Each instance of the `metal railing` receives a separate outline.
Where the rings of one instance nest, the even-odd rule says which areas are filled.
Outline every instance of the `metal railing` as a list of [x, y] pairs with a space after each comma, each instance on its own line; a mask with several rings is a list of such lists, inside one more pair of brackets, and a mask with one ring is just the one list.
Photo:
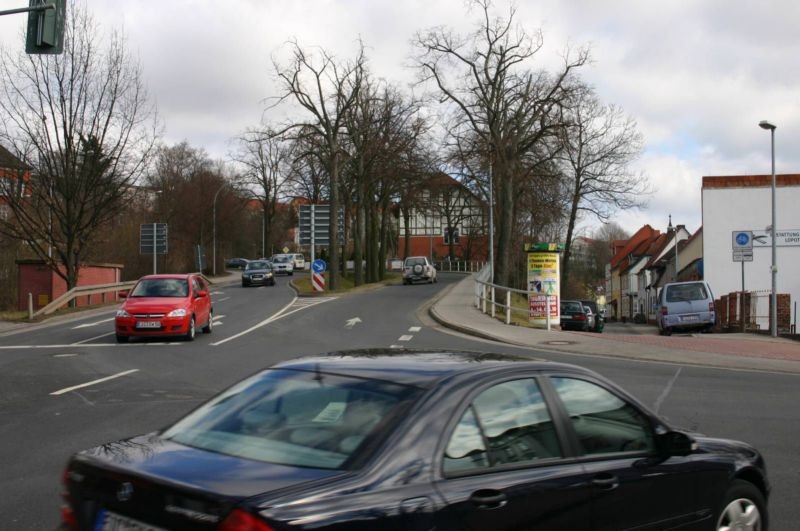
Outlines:
[[[494, 284], [490, 282], [490, 271], [488, 266], [484, 266], [475, 278], [475, 307], [495, 318], [497, 308], [502, 309], [505, 313], [505, 324], [511, 324], [511, 316], [512, 312], [517, 312], [529, 317], [529, 308], [516, 308], [511, 305], [511, 294], [516, 293], [523, 294], [528, 301], [531, 292]], [[499, 302], [496, 296], [498, 290], [505, 293], [504, 299], [504, 303]], [[549, 331], [551, 327], [549, 311], [546, 311], [546, 329]], [[549, 297], [545, 308], [549, 308], [550, 303]]]
[[437, 269], [442, 272], [454, 272], [473, 273], [481, 271], [485, 267], [486, 263], [485, 261], [459, 261], [439, 260], [432, 263], [439, 268]]
[[[114, 294], [114, 300], [117, 300], [117, 294], [121, 291], [128, 290], [134, 286], [137, 281], [127, 281], [125, 282], [93, 285], [76, 287], [63, 294], [35, 312], [33, 310], [33, 300], [32, 293], [28, 293], [28, 318], [30, 319], [42, 315], [49, 315], [73, 301], [85, 296], [87, 297], [87, 305], [91, 305], [91, 296], [101, 294], [101, 304], [107, 303], [106, 295], [110, 293]], [[208, 284], [213, 285], [218, 281], [210, 279], [203, 274], [201, 274]]]
[[137, 281], [129, 281], [127, 282], [75, 287], [63, 294], [35, 312], [33, 310], [32, 294], [28, 292], [28, 313], [29, 319], [42, 315], [50, 315], [62, 307], [83, 296], [87, 296], [87, 303], [91, 305], [91, 295], [102, 294], [101, 303], [106, 303], [106, 294], [113, 293], [116, 301], [116, 296], [119, 292], [132, 288]]

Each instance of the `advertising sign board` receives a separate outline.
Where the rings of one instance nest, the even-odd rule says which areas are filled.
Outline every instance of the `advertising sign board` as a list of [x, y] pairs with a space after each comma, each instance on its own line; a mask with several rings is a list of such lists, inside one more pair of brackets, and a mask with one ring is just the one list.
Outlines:
[[[560, 321], [559, 302], [560, 298], [559, 257], [558, 252], [529, 252], [527, 261], [529, 301], [529, 318], [534, 324], [546, 325], [549, 310], [550, 325], [558, 325]], [[548, 299], [550, 303], [548, 308]]]

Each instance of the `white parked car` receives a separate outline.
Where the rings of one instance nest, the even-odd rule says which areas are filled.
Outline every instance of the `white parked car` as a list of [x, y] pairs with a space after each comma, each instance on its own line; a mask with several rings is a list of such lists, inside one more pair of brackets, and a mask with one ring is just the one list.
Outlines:
[[299, 253], [292, 254], [293, 258], [294, 270], [297, 271], [303, 271], [305, 268], [305, 262], [304, 255]]
[[404, 262], [403, 269], [403, 284], [411, 284], [416, 281], [424, 281], [430, 283], [437, 282], [437, 272], [435, 268], [430, 262], [426, 256], [418, 256], [414, 257], [407, 257]]

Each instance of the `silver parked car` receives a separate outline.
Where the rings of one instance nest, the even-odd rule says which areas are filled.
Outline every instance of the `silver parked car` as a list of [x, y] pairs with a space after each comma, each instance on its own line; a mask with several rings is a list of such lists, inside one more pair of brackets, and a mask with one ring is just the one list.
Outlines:
[[661, 335], [670, 335], [675, 330], [688, 330], [699, 329], [710, 333], [716, 322], [716, 315], [713, 294], [708, 284], [704, 281], [667, 283], [659, 295], [659, 311], [657, 317], [658, 330]]
[[435, 268], [430, 262], [426, 256], [418, 256], [414, 257], [407, 257], [404, 262], [403, 271], [403, 284], [411, 284], [416, 281], [424, 281], [430, 283], [437, 282], [437, 272]]

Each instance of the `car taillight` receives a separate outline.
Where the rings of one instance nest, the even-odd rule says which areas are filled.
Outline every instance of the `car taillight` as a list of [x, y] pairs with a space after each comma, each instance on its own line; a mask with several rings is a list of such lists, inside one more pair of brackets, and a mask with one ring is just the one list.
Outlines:
[[668, 307], [666, 306], [662, 306], [660, 312], [663, 315], [668, 315]]
[[257, 517], [241, 509], [234, 509], [228, 516], [218, 527], [218, 531], [274, 531], [274, 529]]
[[578, 314], [574, 316], [575, 321], [576, 320], [586, 320], [586, 315], [582, 314]]
[[71, 498], [68, 491], [68, 482], [69, 474], [68, 469], [65, 469], [62, 475], [62, 490], [61, 494], [62, 500], [62, 504], [60, 509], [62, 525], [69, 529], [78, 529], [78, 524], [77, 519], [71, 504]]

